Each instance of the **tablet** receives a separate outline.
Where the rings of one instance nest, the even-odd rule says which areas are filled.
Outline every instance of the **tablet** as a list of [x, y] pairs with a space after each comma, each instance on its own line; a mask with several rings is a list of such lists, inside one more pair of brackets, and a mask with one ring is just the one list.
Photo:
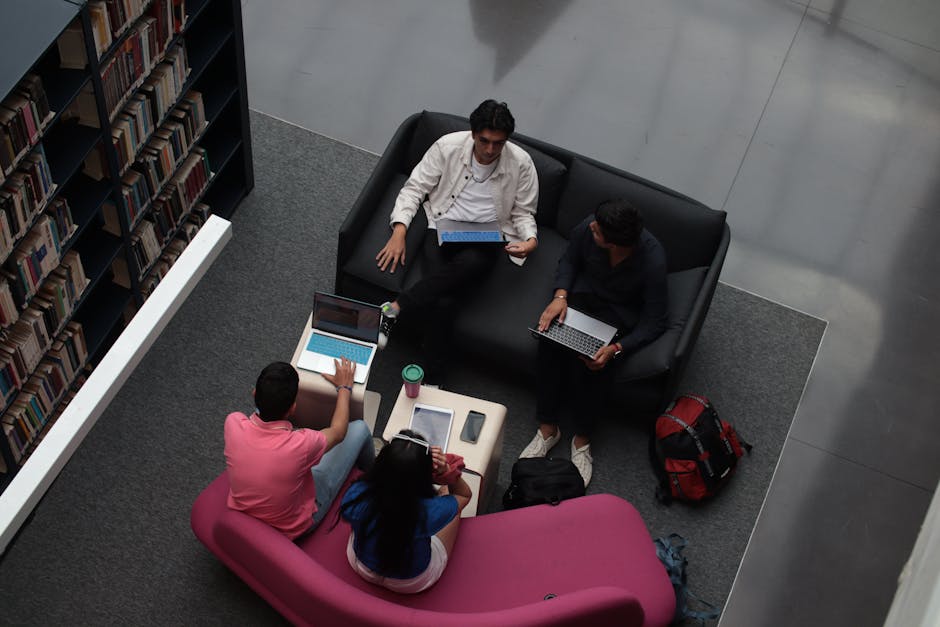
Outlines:
[[440, 447], [442, 451], [446, 452], [454, 415], [454, 411], [450, 409], [416, 403], [413, 409], [409, 428], [423, 436], [431, 445]]

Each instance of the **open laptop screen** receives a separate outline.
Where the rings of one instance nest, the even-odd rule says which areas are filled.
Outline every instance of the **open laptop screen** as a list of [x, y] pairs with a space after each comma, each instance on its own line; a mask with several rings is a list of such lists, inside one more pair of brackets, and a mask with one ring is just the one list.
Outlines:
[[316, 329], [350, 338], [373, 343], [377, 342], [381, 315], [379, 308], [373, 305], [333, 295], [316, 292], [314, 298], [313, 317], [312, 326]]

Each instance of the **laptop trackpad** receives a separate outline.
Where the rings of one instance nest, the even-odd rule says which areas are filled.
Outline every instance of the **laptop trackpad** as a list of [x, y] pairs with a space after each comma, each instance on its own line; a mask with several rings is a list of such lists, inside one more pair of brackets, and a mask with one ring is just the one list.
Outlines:
[[[307, 355], [308, 359], [311, 357], [309, 364], [311, 370], [321, 373], [331, 375], [335, 374], [335, 368], [334, 359], [330, 357], [322, 355], [311, 355], [309, 352]], [[367, 368], [361, 364], [354, 363], [355, 370], [354, 373], [354, 383], [364, 383], [366, 378]]]

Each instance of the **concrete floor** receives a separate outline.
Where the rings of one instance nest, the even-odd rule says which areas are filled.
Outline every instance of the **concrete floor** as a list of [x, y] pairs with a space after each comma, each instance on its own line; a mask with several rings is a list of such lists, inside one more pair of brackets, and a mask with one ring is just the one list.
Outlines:
[[522, 133], [556, 143], [656, 181], [728, 212], [733, 241], [721, 280], [831, 322], [723, 617], [721, 625], [881, 625], [940, 473], [940, 458], [933, 447], [938, 391], [929, 384], [938, 360], [940, 249], [934, 246], [940, 215], [940, 3], [917, 0], [814, 0], [809, 4], [779, 0], [543, 0], [436, 2], [429, 0], [243, 0], [250, 104], [255, 109], [374, 152], [381, 152], [402, 119], [421, 108], [466, 114], [485, 97], [508, 101]]

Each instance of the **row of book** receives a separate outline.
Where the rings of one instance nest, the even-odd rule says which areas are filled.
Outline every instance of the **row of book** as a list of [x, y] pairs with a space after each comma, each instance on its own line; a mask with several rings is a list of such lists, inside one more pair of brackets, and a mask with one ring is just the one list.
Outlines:
[[155, 200], [152, 207], [151, 215], [159, 227], [158, 232], [165, 233], [179, 225], [187, 213], [198, 210], [194, 206], [208, 185], [207, 166], [204, 159], [194, 153], [187, 161], [174, 180]]
[[86, 374], [83, 369], [88, 357], [87, 347], [82, 326], [76, 322], [71, 322], [56, 338], [49, 351], [0, 419], [4, 432], [17, 463], [28, 453], [29, 446], [39, 438], [47, 425], [55, 420], [74, 395], [71, 385], [82, 382]]
[[[5, 281], [11, 293], [16, 307], [22, 309], [37, 292], [45, 278], [59, 266], [64, 246], [77, 229], [66, 204], [56, 204], [51, 209], [55, 211], [43, 215], [30, 232], [17, 246], [14, 252], [0, 270], [0, 283]], [[6, 318], [8, 312], [4, 311], [0, 307], [0, 319]]]
[[[112, 141], [118, 156], [118, 162], [121, 175], [135, 161], [141, 149], [150, 138], [156, 126], [163, 123], [165, 117], [170, 120], [175, 118], [184, 123], [193, 116], [180, 107], [194, 108], [194, 100], [198, 98], [198, 113], [201, 117], [201, 122], [196, 122], [199, 128], [204, 127], [205, 116], [202, 104], [201, 93], [189, 91], [184, 98], [180, 99], [182, 84], [175, 80], [176, 73], [172, 71], [162, 71], [162, 64], [131, 99], [112, 127]], [[181, 103], [167, 115], [168, 107], [177, 101]]]
[[[100, 58], [132, 25], [136, 30], [144, 23], [159, 36], [164, 45], [159, 48], [160, 52], [172, 36], [182, 25], [182, 17], [178, 24], [174, 24], [174, 0], [112, 0], [94, 0], [88, 3], [91, 26], [91, 35], [95, 45], [96, 57]], [[88, 63], [85, 47], [81, 19], [76, 19], [63, 32], [57, 41], [61, 67], [71, 69], [84, 69]]]
[[[113, 121], [137, 88], [146, 82], [155, 68], [161, 67], [164, 61], [177, 62], [177, 57], [182, 56], [185, 65], [185, 50], [181, 42], [174, 46], [164, 55], [163, 47], [168, 43], [159, 39], [153, 27], [153, 18], [147, 18], [136, 25], [132, 34], [124, 41], [119, 49], [102, 65], [101, 76], [105, 105], [109, 115], [109, 120]], [[67, 117], [77, 118], [80, 124], [95, 128], [100, 128], [96, 98], [93, 86], [89, 83], [81, 91], [69, 107]]]
[[[204, 221], [208, 216], [208, 207], [196, 202], [205, 190], [211, 178], [207, 156], [203, 148], [195, 147], [167, 188], [154, 203], [153, 209], [135, 228], [131, 236], [131, 248], [137, 268], [136, 277], [142, 280], [187, 216], [191, 214], [190, 209]], [[130, 276], [123, 259], [119, 257], [114, 266], [115, 282], [124, 287], [130, 288]]]
[[158, 131], [142, 152], [140, 158], [132, 167], [143, 175], [147, 181], [149, 189], [156, 195], [175, 173], [183, 160], [189, 156], [196, 136], [189, 136], [186, 129], [183, 125], [174, 122], [167, 125], [167, 129], [163, 131]]
[[44, 128], [54, 115], [51, 111], [45, 91], [39, 76], [35, 74], [27, 74], [10, 94], [0, 102], [0, 167], [3, 179], [10, 175], [19, 160], [27, 150], [38, 142]]
[[[101, 67], [101, 76], [106, 106], [109, 113], [109, 119], [113, 120], [132, 90], [136, 88], [158, 63], [166, 47], [169, 43], [169, 39], [162, 39], [163, 35], [156, 30], [155, 21], [149, 18], [136, 26], [134, 31], [125, 40], [122, 45]], [[172, 57], [179, 56], [184, 49], [181, 41], [165, 54], [164, 60], [171, 61]]]
[[[67, 257], [71, 263], [60, 265], [62, 272], [56, 271], [51, 274], [31, 301], [27, 310], [27, 318], [35, 317], [33, 310], [41, 315], [46, 322], [47, 329], [53, 334], [72, 314], [88, 283], [81, 266], [76, 267], [76, 260], [80, 265], [80, 258]], [[13, 299], [9, 284], [5, 281], [0, 281], [0, 313], [4, 318], [4, 327], [8, 327], [18, 321], [20, 314]]]
[[20, 163], [17, 170], [5, 181], [0, 189], [0, 262], [7, 258], [18, 240], [28, 232], [38, 216], [44, 209], [48, 200], [54, 193], [56, 186], [53, 180], [43, 146], [39, 145], [25, 158]]
[[90, 3], [89, 7], [96, 15], [103, 6], [107, 13], [107, 23], [112, 39], [117, 40], [123, 33], [136, 19], [142, 15], [151, 0], [98, 0]]
[[168, 120], [160, 129], [156, 131], [141, 152], [137, 161], [131, 167], [144, 175], [152, 192], [156, 194], [174, 173], [181, 162], [189, 153], [195, 142], [206, 128], [205, 118], [200, 106], [198, 111], [190, 109], [181, 110], [181, 117]]
[[[147, 146], [141, 151], [140, 158], [122, 178], [122, 189], [123, 209], [128, 219], [128, 224], [134, 224], [149, 207], [151, 202], [164, 191], [166, 185], [189, 156], [198, 151], [204, 160], [205, 151], [193, 145], [205, 127], [204, 115], [189, 109], [184, 112], [184, 119], [174, 118], [169, 121], [153, 135]], [[113, 203], [109, 203], [105, 208], [106, 228], [115, 234], [119, 225]], [[197, 122], [202, 125], [198, 129], [194, 126]]]
[[52, 339], [61, 329], [73, 311], [74, 307], [89, 283], [77, 253], [70, 251], [41, 292], [21, 314], [14, 324], [0, 332], [0, 395], [7, 401], [12, 391], [19, 389], [35, 369], [51, 344]]
[[[140, 283], [140, 289], [145, 301], [150, 296], [175, 263], [186, 247], [193, 239], [211, 214], [210, 206], [200, 202], [194, 206], [191, 213], [186, 215], [177, 233], [166, 246], [160, 256], [154, 264], [152, 269]], [[125, 324], [128, 324], [136, 312], [136, 304], [132, 301], [124, 313]], [[115, 273], [115, 282], [122, 283]]]
[[[189, 128], [188, 143], [205, 128], [205, 114], [201, 93], [190, 90], [181, 99], [179, 89], [183, 86], [173, 79], [174, 73], [162, 72], [159, 67], [140, 91], [133, 99], [112, 130], [112, 137], [122, 175], [135, 160], [143, 157], [146, 150], [159, 147], [157, 139], [171, 137], [177, 123]], [[167, 114], [167, 108], [178, 101], [177, 106]], [[160, 127], [154, 132], [154, 123], [160, 123]]]
[[[124, 109], [117, 117], [111, 129], [112, 144], [117, 154], [119, 173], [123, 176], [138, 156], [145, 144], [151, 137], [157, 124], [163, 123], [164, 118], [179, 115], [176, 109], [167, 116], [167, 109], [179, 100], [181, 106], [197, 96], [201, 114], [203, 118], [201, 93], [190, 91], [184, 99], [180, 100], [180, 92], [182, 85], [176, 78], [178, 74], [177, 69], [171, 65], [161, 64], [133, 96], [129, 100]], [[90, 154], [84, 162], [84, 173], [98, 181], [107, 176], [107, 171], [103, 145], [98, 144], [98, 149]]]
[[203, 203], [197, 203], [193, 208], [192, 212], [185, 217], [177, 233], [166, 246], [157, 261], [153, 264], [153, 268], [141, 282], [140, 289], [145, 300], [149, 297], [194, 237], [211, 214], [211, 210], [209, 206]]
[[120, 37], [130, 24], [143, 14], [144, 9], [149, 4], [149, 0], [94, 0], [88, 4], [91, 21], [93, 38], [95, 42], [96, 50], [99, 57], [109, 48], [114, 40]]

